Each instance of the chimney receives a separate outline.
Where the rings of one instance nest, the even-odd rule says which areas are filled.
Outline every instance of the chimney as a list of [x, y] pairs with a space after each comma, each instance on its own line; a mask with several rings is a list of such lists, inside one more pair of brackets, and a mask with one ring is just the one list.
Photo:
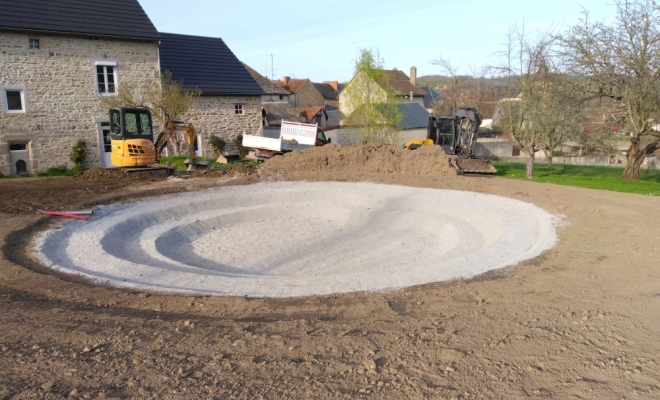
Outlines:
[[285, 85], [288, 85], [290, 82], [290, 77], [288, 76], [284, 76], [283, 81]]
[[410, 80], [412, 84], [416, 86], [417, 72], [417, 68], [414, 66], [413, 65], [410, 69]]

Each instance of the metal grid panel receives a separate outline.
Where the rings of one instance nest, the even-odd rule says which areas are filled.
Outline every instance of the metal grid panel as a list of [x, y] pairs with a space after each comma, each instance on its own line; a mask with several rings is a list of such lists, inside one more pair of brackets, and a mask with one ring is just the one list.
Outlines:
[[316, 141], [317, 129], [317, 124], [310, 124], [282, 121], [281, 138], [288, 141], [295, 140], [297, 143], [307, 145], [314, 145]]

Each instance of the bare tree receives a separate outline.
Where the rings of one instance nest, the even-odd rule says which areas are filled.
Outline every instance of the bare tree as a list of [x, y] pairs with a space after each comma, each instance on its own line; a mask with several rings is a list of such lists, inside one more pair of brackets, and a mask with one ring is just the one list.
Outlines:
[[625, 130], [631, 132], [631, 144], [627, 154], [627, 164], [622, 177], [631, 180], [640, 180], [639, 169], [646, 156], [660, 148], [660, 132], [654, 128], [660, 116], [660, 8], [655, 0], [615, 0], [616, 11], [616, 19], [611, 25], [604, 22], [591, 22], [588, 11], [584, 10], [580, 24], [572, 27], [561, 37], [562, 55], [568, 69], [573, 75], [580, 76], [585, 92], [594, 96], [614, 99], [625, 110], [622, 122]]
[[526, 177], [533, 177], [535, 157], [537, 151], [543, 151], [546, 156], [549, 168], [552, 169], [552, 152], [560, 145], [565, 142], [571, 130], [576, 130], [581, 116], [581, 97], [577, 95], [569, 78], [559, 73], [553, 50], [555, 39], [551, 32], [539, 34], [532, 40], [525, 34], [524, 27], [520, 29], [515, 25], [510, 28], [502, 53], [500, 65], [493, 69], [515, 81], [521, 92], [516, 98], [501, 100], [495, 128], [509, 135], [516, 146], [528, 156]]
[[533, 105], [530, 111], [529, 122], [535, 129], [539, 146], [544, 153], [549, 170], [553, 171], [553, 153], [556, 148], [565, 143], [572, 133], [579, 130], [579, 124], [583, 118], [583, 97], [577, 92], [570, 78], [565, 75], [554, 73], [548, 70], [538, 71], [539, 75], [537, 84], [539, 88], [534, 93]]
[[534, 108], [538, 107], [540, 98], [539, 93], [543, 88], [539, 72], [547, 57], [553, 38], [549, 35], [543, 35], [534, 42], [530, 42], [525, 35], [524, 28], [520, 29], [515, 24], [509, 30], [504, 47], [500, 54], [502, 58], [500, 65], [493, 68], [504, 75], [516, 80], [522, 92], [514, 99], [501, 100], [499, 117], [496, 123], [498, 129], [509, 135], [516, 146], [529, 157], [527, 162], [526, 177], [532, 178], [536, 152], [542, 149], [540, 135], [532, 121], [539, 111]]
[[452, 64], [450, 60], [439, 55], [438, 57], [430, 60], [431, 64], [441, 68], [443, 75], [447, 76], [449, 83], [442, 92], [442, 98], [434, 105], [434, 112], [438, 115], [452, 115], [458, 108], [478, 108], [478, 103], [481, 99], [481, 85], [483, 80], [474, 66], [470, 66], [471, 75], [459, 74], [460, 64], [456, 65]]

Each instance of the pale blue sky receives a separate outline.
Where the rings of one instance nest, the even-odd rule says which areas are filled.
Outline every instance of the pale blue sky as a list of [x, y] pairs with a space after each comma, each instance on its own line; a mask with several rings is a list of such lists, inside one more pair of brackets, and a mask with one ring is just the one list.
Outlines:
[[348, 81], [352, 76], [353, 62], [359, 47], [377, 47], [388, 69], [395, 67], [407, 73], [412, 65], [418, 67], [418, 76], [442, 73], [439, 67], [431, 65], [430, 60], [441, 54], [466, 71], [471, 64], [477, 66], [496, 63], [494, 54], [505, 40], [505, 35], [510, 25], [524, 21], [527, 32], [545, 31], [551, 27], [565, 27], [578, 23], [582, 6], [588, 10], [592, 19], [613, 21], [614, 9], [609, 0], [564, 0], [544, 1], [522, 0], [500, 1], [469, 0], [457, 1], [415, 1], [383, 0], [308, 2], [289, 0], [270, 1], [152, 0], [139, 0], [141, 4], [159, 31], [222, 38], [239, 59], [263, 74], [271, 75], [271, 61], [270, 54], [274, 54], [274, 77], [279, 80], [286, 75], [298, 78], [309, 78], [317, 82], [328, 80]]

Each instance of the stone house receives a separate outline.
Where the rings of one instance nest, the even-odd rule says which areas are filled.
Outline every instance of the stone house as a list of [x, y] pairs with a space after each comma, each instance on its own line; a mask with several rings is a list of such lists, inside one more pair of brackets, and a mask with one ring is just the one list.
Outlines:
[[[61, 165], [70, 165], [69, 156], [74, 144], [81, 139], [86, 142], [89, 153], [87, 165], [109, 165], [110, 144], [107, 136], [108, 111], [102, 104], [102, 97], [115, 95], [121, 85], [128, 84], [139, 88], [159, 73], [158, 43], [161, 37], [137, 0], [115, 0], [111, 2], [96, 0], [36, 0], [30, 1], [0, 0], [0, 174], [32, 173]], [[122, 9], [122, 18], [117, 18], [117, 9]]]
[[161, 33], [160, 56], [161, 71], [171, 71], [173, 80], [181, 80], [185, 89], [201, 91], [201, 95], [197, 102], [191, 107], [184, 121], [194, 123], [198, 133], [197, 152], [199, 156], [215, 156], [208, 143], [208, 139], [213, 135], [231, 143], [238, 135], [256, 133], [262, 125], [262, 111], [261, 100], [265, 93], [241, 62], [220, 38], [203, 37], [168, 33]]
[[[354, 100], [356, 97], [363, 98], [370, 98], [376, 102], [385, 100], [385, 91], [381, 88], [379, 83], [373, 81], [362, 72], [360, 72], [346, 85], [339, 95], [339, 109], [344, 116], [350, 115], [354, 110]], [[416, 85], [416, 67], [411, 67], [411, 77], [409, 77], [403, 72], [396, 69], [388, 70], [384, 71], [387, 77], [388, 82], [399, 102], [416, 102], [423, 106], [426, 93], [422, 88]]]
[[318, 107], [313, 107], [297, 108], [298, 113], [305, 123], [318, 124], [319, 127], [324, 128], [327, 126], [328, 116], [327, 112], [323, 106], [316, 106]]
[[294, 108], [300, 108], [322, 106], [325, 104], [325, 98], [314, 83], [307, 79], [292, 79], [286, 75], [282, 81], [274, 81], [277, 85], [286, 90], [290, 93], [289, 102]]
[[294, 108], [287, 102], [266, 102], [262, 104], [262, 126], [282, 126], [282, 121], [305, 122], [309, 122], [301, 116], [298, 110]]
[[339, 94], [338, 89], [339, 83], [336, 81], [328, 82], [330, 81], [325, 81], [322, 83], [314, 83], [315, 86], [324, 99], [324, 106], [329, 105], [333, 107], [338, 107]]

